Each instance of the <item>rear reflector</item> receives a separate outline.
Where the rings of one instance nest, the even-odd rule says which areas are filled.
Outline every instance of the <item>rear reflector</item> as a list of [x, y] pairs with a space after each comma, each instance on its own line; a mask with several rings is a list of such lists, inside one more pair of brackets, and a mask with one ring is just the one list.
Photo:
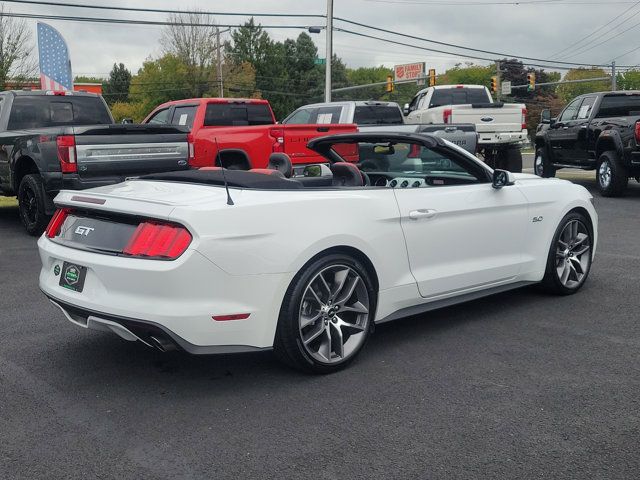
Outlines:
[[56, 211], [49, 223], [46, 229], [45, 233], [48, 238], [54, 238], [60, 233], [61, 227], [64, 222], [69, 214], [70, 209], [65, 209], [63, 208]]
[[251, 313], [244, 313], [242, 314], [222, 315], [216, 316], [212, 316], [212, 319], [216, 321], [224, 321], [243, 320], [249, 318], [250, 314]]
[[132, 237], [122, 252], [127, 255], [146, 258], [151, 258], [174, 259], [179, 257], [187, 248], [191, 242], [192, 238], [190, 233], [183, 227], [178, 225], [147, 222], [145, 222], [139, 224]]
[[60, 164], [62, 173], [73, 173], [77, 172], [75, 137], [72, 135], [59, 135], [56, 140], [58, 153], [58, 157]]
[[526, 130], [527, 126], [526, 122], [527, 110], [528, 109], [524, 108], [522, 110], [522, 122], [521, 128], [522, 130]]
[[640, 144], [640, 121], [637, 121], [635, 125], [635, 138], [637, 143]]

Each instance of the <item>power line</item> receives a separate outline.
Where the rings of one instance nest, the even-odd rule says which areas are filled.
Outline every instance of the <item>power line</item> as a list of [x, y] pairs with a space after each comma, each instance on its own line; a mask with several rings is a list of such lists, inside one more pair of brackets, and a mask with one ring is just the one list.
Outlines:
[[551, 55], [551, 58], [555, 57], [571, 49], [585, 40], [589, 38], [608, 26], [616, 20], [624, 15], [628, 12], [635, 8], [640, 2], [640, 0], [633, 5], [612, 19], [608, 22], [584, 37], [575, 42], [561, 50]]
[[4, 2], [11, 3], [38, 5], [91, 9], [154, 13], [185, 14], [207, 15], [216, 16], [239, 16], [262, 17], [287, 17], [310, 18], [324, 18], [326, 15], [312, 14], [270, 13], [262, 13], [250, 12], [246, 13], [230, 12], [194, 11], [166, 9], [159, 9], [132, 7], [106, 6], [104, 5], [82, 5], [74, 3], [68, 3], [34, 0], [3, 0]]
[[516, 58], [524, 60], [529, 60], [538, 62], [555, 63], [566, 65], [585, 66], [592, 66], [593, 64], [549, 60], [545, 59], [515, 55], [499, 52], [469, 47], [435, 40], [398, 32], [378, 27], [374, 27], [358, 22], [338, 17], [335, 17], [335, 20], [381, 32], [395, 35], [444, 46], [462, 49], [475, 52], [509, 58]]

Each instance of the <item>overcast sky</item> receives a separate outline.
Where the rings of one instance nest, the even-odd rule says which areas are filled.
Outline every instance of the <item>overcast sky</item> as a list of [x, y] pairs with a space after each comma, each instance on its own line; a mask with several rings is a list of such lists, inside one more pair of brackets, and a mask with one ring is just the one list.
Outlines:
[[[618, 64], [640, 65], [640, 2], [625, 0], [522, 0], [519, 6], [508, 0], [335, 0], [334, 15], [374, 26], [437, 40], [521, 56], [547, 58], [601, 27], [628, 8], [638, 6], [582, 43], [589, 48], [625, 30], [629, 31], [580, 55], [571, 55], [568, 60], [586, 63], [605, 63], [639, 46], [638, 50], [618, 58]], [[160, 55], [159, 39], [162, 26], [115, 25], [45, 20], [63, 33], [70, 48], [74, 75], [106, 76], [114, 62], [122, 62], [135, 73], [145, 59]], [[440, 72], [456, 63], [469, 60], [353, 36], [343, 32], [334, 32], [334, 51], [351, 67], [385, 65], [421, 61]], [[198, 9], [207, 11], [275, 13], [326, 13], [325, 0], [237, 0], [230, 2], [207, 0], [94, 0], [66, 0], [80, 4], [177, 9]], [[160, 14], [132, 14], [94, 10], [8, 3], [4, 6], [14, 12], [162, 20], [167, 16]], [[284, 19], [259, 18], [260, 23], [309, 25], [323, 23], [321, 19], [290, 18]], [[446, 50], [450, 48], [374, 32], [361, 27], [349, 26], [336, 22], [337, 26], [407, 42]], [[299, 35], [297, 30], [269, 30], [271, 37], [278, 40]], [[217, 16], [219, 24], [242, 23], [246, 17]], [[323, 57], [325, 37], [323, 33], [313, 36]], [[27, 20], [32, 28], [35, 41], [35, 20]]]

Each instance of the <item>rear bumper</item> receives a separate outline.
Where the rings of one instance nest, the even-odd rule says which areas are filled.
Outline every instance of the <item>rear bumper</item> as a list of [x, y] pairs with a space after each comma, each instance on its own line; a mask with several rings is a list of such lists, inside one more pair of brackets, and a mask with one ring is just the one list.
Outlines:
[[122, 176], [111, 176], [97, 177], [89, 179], [81, 178], [78, 174], [72, 173], [51, 172], [42, 174], [46, 192], [54, 197], [60, 190], [82, 190], [109, 185], [113, 185], [124, 181], [126, 177]]
[[[232, 275], [222, 270], [192, 247], [175, 261], [163, 261], [127, 258], [73, 249], [52, 242], [43, 236], [38, 243], [42, 264], [40, 279], [40, 289], [64, 311], [66, 318], [81, 327], [112, 331], [129, 340], [141, 340], [148, 344], [151, 333], [162, 334], [182, 349], [192, 353], [219, 353], [260, 349], [272, 347], [281, 303], [293, 274]], [[87, 268], [85, 283], [81, 294], [58, 285], [63, 262], [70, 262]], [[249, 318], [243, 320], [215, 321], [213, 316], [238, 314], [249, 313]], [[136, 338], [126, 338], [128, 333], [107, 322], [112, 322], [129, 331]]]
[[526, 142], [528, 138], [528, 132], [526, 129], [519, 132], [488, 132], [484, 133], [480, 132], [478, 133], [479, 139], [478, 141], [479, 145], [485, 147], [494, 145], [515, 144], [520, 144]]

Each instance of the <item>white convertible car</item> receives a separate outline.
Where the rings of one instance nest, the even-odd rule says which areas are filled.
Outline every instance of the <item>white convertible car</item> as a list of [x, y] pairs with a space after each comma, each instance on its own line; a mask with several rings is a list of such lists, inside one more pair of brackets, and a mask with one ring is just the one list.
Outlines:
[[[327, 159], [327, 164], [306, 167], [305, 176], [291, 178], [291, 164], [284, 154], [273, 155], [268, 169], [249, 172], [217, 169], [157, 174], [87, 191], [62, 191], [55, 200], [58, 210], [39, 242], [42, 264], [40, 288], [71, 322], [82, 327], [113, 332], [127, 340], [137, 340], [161, 350], [180, 349], [197, 355], [274, 349], [279, 358], [298, 368], [323, 373], [337, 370], [348, 364], [360, 351], [375, 324], [538, 282], [556, 294], [570, 294], [579, 290], [588, 277], [597, 241], [597, 217], [590, 194], [582, 187], [566, 181], [490, 169], [472, 155], [445, 140], [422, 134], [362, 133], [314, 139], [308, 146]], [[345, 161], [346, 152], [357, 153], [358, 163]]]

